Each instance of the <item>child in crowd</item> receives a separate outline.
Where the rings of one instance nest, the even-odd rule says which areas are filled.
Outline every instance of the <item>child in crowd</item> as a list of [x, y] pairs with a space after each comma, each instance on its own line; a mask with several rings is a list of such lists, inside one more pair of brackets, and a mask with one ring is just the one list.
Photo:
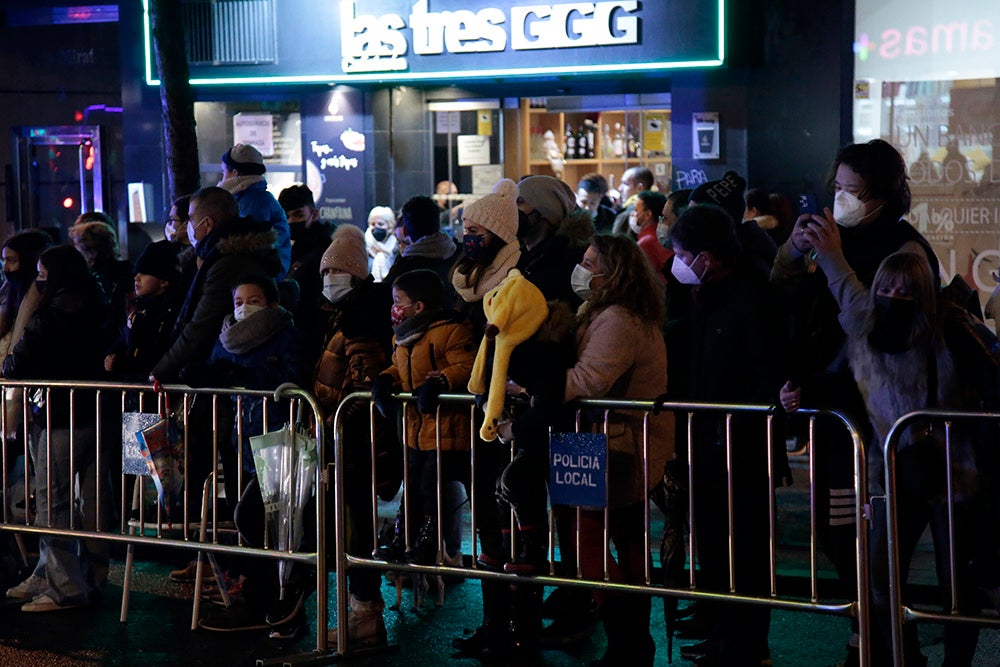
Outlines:
[[[437, 443], [440, 439], [442, 481], [460, 481], [468, 487], [470, 481], [469, 450], [471, 437], [467, 410], [462, 406], [442, 407], [438, 416], [438, 396], [447, 391], [462, 391], [469, 378], [475, 355], [471, 324], [458, 312], [442, 308], [445, 287], [437, 273], [427, 268], [401, 274], [392, 285], [393, 306], [391, 311], [394, 333], [393, 365], [376, 377], [372, 393], [379, 410], [386, 416], [392, 409], [387, 400], [392, 391], [413, 392], [416, 396], [416, 405], [407, 404], [404, 408], [409, 480], [405, 493], [410, 515], [423, 517], [419, 535], [412, 547], [404, 551], [407, 542], [403, 527], [403, 506], [397, 516], [393, 540], [374, 554], [378, 558], [395, 562], [405, 560], [420, 564], [434, 564], [438, 551], [437, 498]], [[448, 545], [443, 559], [449, 563], [460, 554], [460, 544]], [[449, 518], [456, 509], [451, 502], [444, 509], [444, 515]], [[448, 504], [451, 494], [446, 494], [443, 501]]]
[[163, 356], [173, 342], [171, 334], [183, 295], [178, 288], [180, 278], [176, 246], [168, 241], [158, 241], [148, 245], [136, 261], [134, 283], [136, 299], [127, 319], [125, 328], [110, 349], [104, 361], [105, 370], [115, 378], [128, 382], [145, 382], [154, 366]]
[[[181, 377], [189, 379], [192, 371], [199, 376], [197, 383], [271, 391], [284, 382], [302, 382], [301, 338], [290, 313], [279, 304], [279, 291], [274, 280], [263, 274], [254, 273], [238, 278], [232, 290], [234, 311], [224, 319], [222, 329], [207, 366], [201, 369], [188, 369]], [[255, 482], [255, 472], [249, 437], [278, 429], [288, 421], [287, 407], [269, 400], [265, 430], [264, 397], [244, 397], [241, 402], [241, 410], [236, 413], [237, 399], [233, 398], [234, 414], [242, 423], [242, 429], [232, 428], [233, 448], [219, 447], [225, 473], [226, 494], [231, 506], [239, 498], [239, 507], [233, 507], [237, 528], [249, 545], [264, 547], [264, 509], [259, 487]], [[231, 576], [239, 569], [242, 573], [242, 604], [227, 613], [203, 618], [200, 625], [205, 629], [227, 631], [235, 628], [265, 627], [266, 612], [277, 596], [277, 574], [271, 561], [261, 562], [258, 558], [232, 563]], [[302, 615], [301, 605], [296, 605], [286, 617], [269, 619], [269, 624], [300, 627]], [[242, 449], [243, 486], [239, 488], [237, 454]]]

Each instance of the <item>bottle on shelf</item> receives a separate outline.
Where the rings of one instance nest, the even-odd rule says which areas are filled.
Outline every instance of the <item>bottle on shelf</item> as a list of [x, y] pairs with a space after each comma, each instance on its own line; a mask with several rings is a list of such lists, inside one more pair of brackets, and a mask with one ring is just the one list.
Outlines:
[[584, 124], [584, 138], [586, 142], [586, 158], [591, 159], [595, 158], [595, 125], [594, 121], [587, 119]]
[[567, 123], [564, 138], [564, 155], [566, 160], [574, 159], [576, 156], [576, 136], [574, 133], [571, 125]]
[[626, 157], [630, 158], [635, 157], [636, 143], [633, 129], [631, 125], [626, 125]]
[[602, 157], [607, 158], [611, 157], [613, 152], [613, 146], [612, 137], [609, 124], [605, 123], [603, 127], [602, 142], [601, 141], [602, 153]]
[[576, 138], [576, 155], [577, 159], [584, 159], [587, 157], [588, 143], [586, 135], [584, 131], [584, 125], [581, 124], [578, 128], [575, 136]]
[[614, 125], [613, 144], [613, 157], [624, 157], [625, 147], [625, 135], [621, 123], [616, 122]]

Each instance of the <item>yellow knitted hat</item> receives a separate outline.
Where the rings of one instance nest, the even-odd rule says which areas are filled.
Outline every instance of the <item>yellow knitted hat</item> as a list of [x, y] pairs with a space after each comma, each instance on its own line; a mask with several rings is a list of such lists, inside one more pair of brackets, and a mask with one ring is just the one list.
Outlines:
[[[504, 404], [507, 373], [511, 353], [516, 346], [533, 336], [545, 321], [548, 315], [548, 307], [542, 292], [516, 269], [512, 269], [501, 283], [484, 297], [483, 304], [488, 326], [475, 360], [468, 386], [469, 391], [475, 394], [487, 394], [484, 422], [479, 433], [484, 441], [494, 441], [497, 436], [497, 428]], [[487, 387], [486, 367], [490, 344], [494, 346], [492, 373]]]

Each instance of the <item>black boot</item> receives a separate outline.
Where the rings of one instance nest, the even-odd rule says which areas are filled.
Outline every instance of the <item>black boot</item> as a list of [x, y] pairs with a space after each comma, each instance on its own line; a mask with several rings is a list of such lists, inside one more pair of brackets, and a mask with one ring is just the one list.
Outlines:
[[654, 666], [655, 644], [649, 632], [650, 598], [646, 596], [627, 596], [611, 594], [605, 600], [600, 609], [600, 614], [607, 638], [606, 652], [601, 659], [591, 662], [591, 667], [608, 667], [622, 665], [628, 665], [638, 667], [650, 667]]
[[519, 653], [537, 650], [539, 646], [539, 638], [542, 628], [542, 615], [541, 611], [543, 586], [535, 584], [518, 584], [513, 587], [512, 596], [510, 633], [511, 649]]
[[520, 547], [518, 555], [514, 559], [504, 565], [504, 571], [508, 573], [529, 576], [547, 572], [547, 543], [546, 532], [535, 527], [521, 527], [518, 532], [518, 538]]
[[405, 558], [407, 563], [422, 565], [431, 565], [436, 564], [439, 547], [437, 525], [435, 518], [429, 515], [424, 517], [424, 522], [420, 529], [417, 540], [410, 548], [405, 551]]
[[396, 563], [403, 563], [406, 552], [406, 548], [402, 514], [398, 512], [394, 524], [393, 529], [392, 538], [388, 545], [382, 544], [372, 552], [373, 559]]
[[452, 645], [460, 654], [473, 656], [502, 655], [510, 652], [510, 587], [505, 582], [482, 580], [483, 620], [482, 625], [470, 634], [453, 640]]

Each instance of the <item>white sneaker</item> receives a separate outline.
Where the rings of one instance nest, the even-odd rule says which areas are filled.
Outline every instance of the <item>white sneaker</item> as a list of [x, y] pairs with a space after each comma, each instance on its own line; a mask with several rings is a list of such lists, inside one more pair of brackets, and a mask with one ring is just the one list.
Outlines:
[[47, 585], [46, 578], [33, 574], [16, 586], [7, 589], [6, 594], [6, 599], [21, 600], [31, 600], [37, 596], [45, 592]]
[[83, 605], [70, 603], [62, 604], [59, 603], [48, 595], [43, 593], [34, 598], [29, 602], [21, 607], [21, 611], [26, 612], [47, 612], [77, 608]]

